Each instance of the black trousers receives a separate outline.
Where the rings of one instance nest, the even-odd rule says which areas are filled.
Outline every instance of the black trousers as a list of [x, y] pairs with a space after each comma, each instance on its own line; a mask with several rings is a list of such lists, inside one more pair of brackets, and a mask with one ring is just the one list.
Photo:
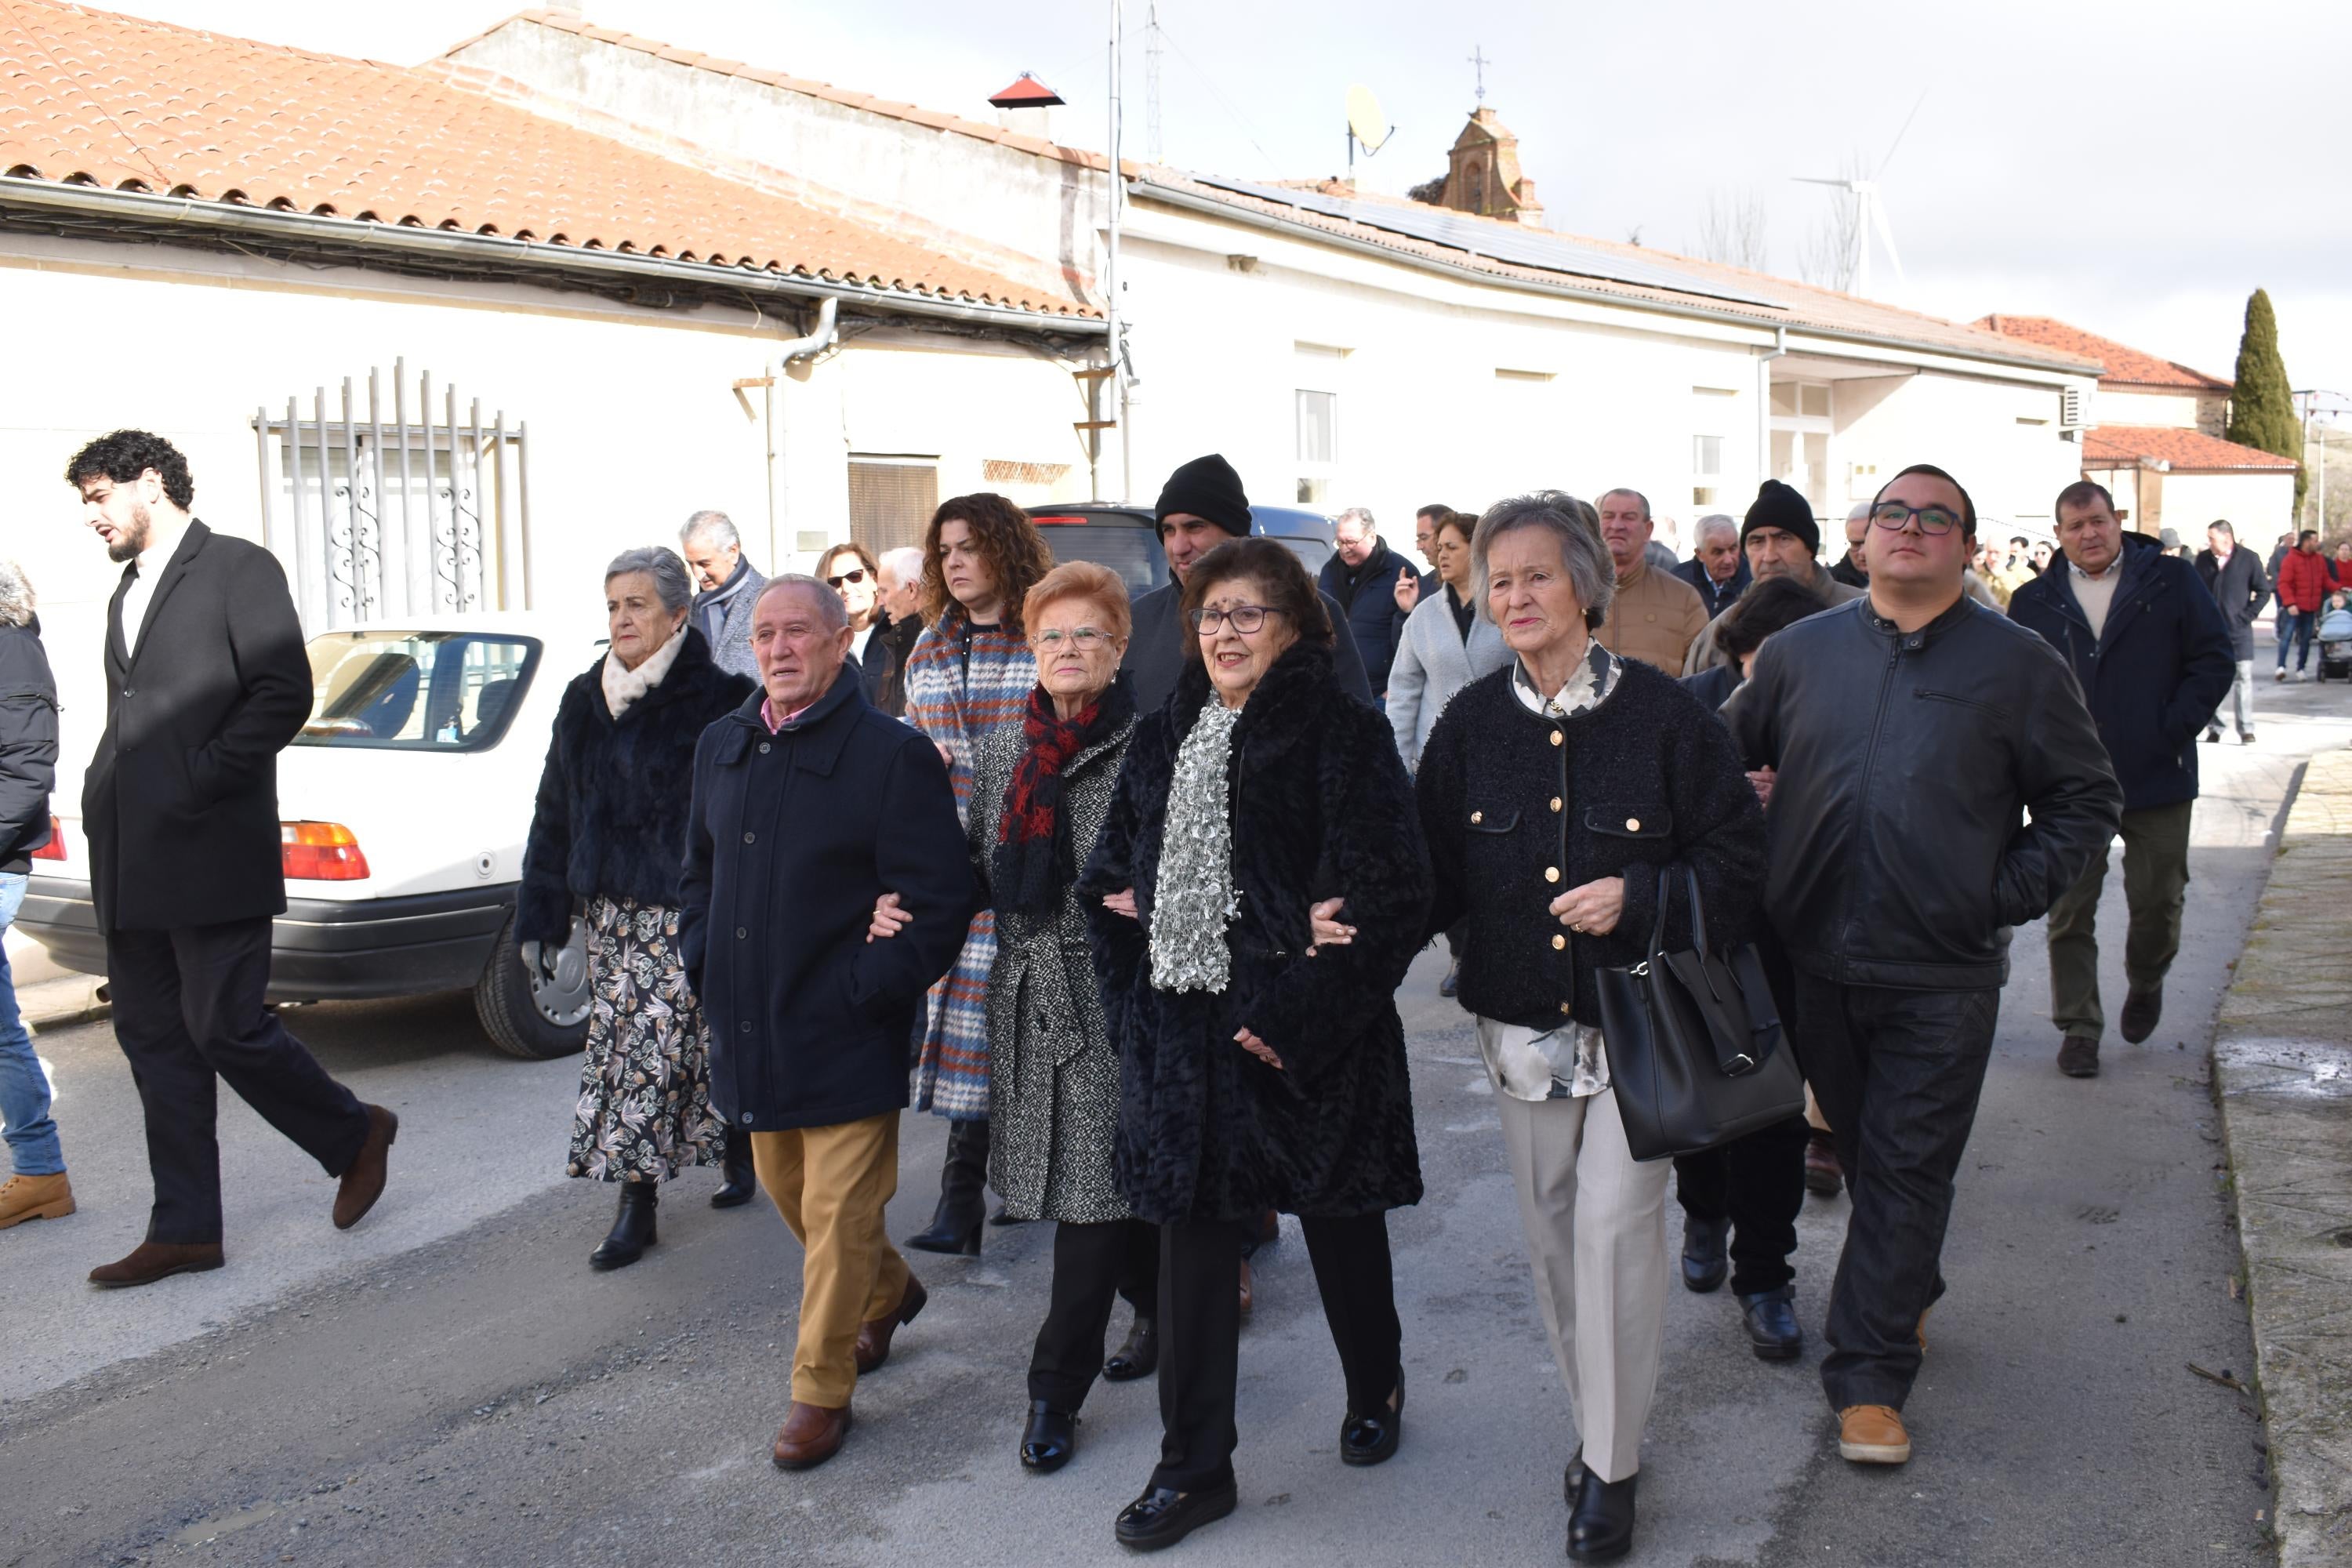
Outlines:
[[265, 919], [168, 931], [109, 931], [106, 934], [114, 1028], [141, 1098], [155, 1195], [148, 1239], [174, 1244], [217, 1243], [223, 1237], [216, 1122], [216, 1079], [222, 1079], [276, 1129], [318, 1161], [329, 1174], [339, 1176], [353, 1163], [368, 1130], [368, 1118], [357, 1097], [329, 1075], [265, 1005], [272, 922]]
[[1944, 1291], [1938, 1263], [1954, 1199], [1956, 1173], [1973, 1124], [1997, 1023], [2000, 991], [1926, 992], [1845, 985], [1799, 976], [1800, 1058], [1834, 1135], [1853, 1200], [1849, 1228], [1832, 1287], [1822, 1381], [1833, 1409], [1871, 1403], [1901, 1409], [1920, 1366], [1918, 1320]]
[[1678, 1201], [1687, 1215], [1706, 1222], [1731, 1222], [1731, 1288], [1737, 1295], [1748, 1295], [1776, 1290], [1794, 1279], [1790, 1259], [1798, 1244], [1796, 1221], [1804, 1201], [1804, 1156], [1810, 1128], [1800, 1114], [1711, 1150], [1674, 1157]]
[[1147, 1289], [1150, 1294], [1129, 1299], [1151, 1302], [1138, 1312], [1148, 1318], [1156, 1310], [1160, 1243], [1156, 1228], [1143, 1221], [1130, 1219], [1094, 1224], [1057, 1223], [1047, 1316], [1035, 1342], [1028, 1378], [1028, 1396], [1065, 1412], [1076, 1413], [1101, 1371], [1105, 1358], [1105, 1339], [1115, 1295]]
[[[1160, 1396], [1163, 1427], [1162, 1457], [1150, 1484], [1187, 1492], [1232, 1483], [1240, 1323], [1238, 1290], [1243, 1239], [1254, 1221], [1182, 1221], [1161, 1227]], [[1394, 1394], [1401, 1374], [1401, 1325], [1395, 1310], [1391, 1259], [1384, 1212], [1339, 1218], [1302, 1216], [1301, 1224], [1328, 1325], [1340, 1357], [1349, 1410], [1376, 1410]]]

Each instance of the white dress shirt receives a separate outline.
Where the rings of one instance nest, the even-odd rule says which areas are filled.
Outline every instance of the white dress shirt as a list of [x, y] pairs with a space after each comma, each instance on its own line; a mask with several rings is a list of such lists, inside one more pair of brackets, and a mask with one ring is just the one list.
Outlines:
[[152, 596], [155, 582], [176, 551], [184, 531], [164, 537], [151, 536], [149, 546], [133, 560], [133, 576], [121, 602], [121, 626], [126, 657], [135, 654], [143, 620]]

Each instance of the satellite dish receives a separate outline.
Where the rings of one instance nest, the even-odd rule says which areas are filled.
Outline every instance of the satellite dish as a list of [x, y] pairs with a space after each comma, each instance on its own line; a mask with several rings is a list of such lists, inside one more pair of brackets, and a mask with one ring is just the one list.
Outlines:
[[1375, 96], [1368, 87], [1358, 84], [1349, 87], [1346, 100], [1349, 128], [1356, 142], [1363, 146], [1368, 154], [1378, 153], [1392, 132]]

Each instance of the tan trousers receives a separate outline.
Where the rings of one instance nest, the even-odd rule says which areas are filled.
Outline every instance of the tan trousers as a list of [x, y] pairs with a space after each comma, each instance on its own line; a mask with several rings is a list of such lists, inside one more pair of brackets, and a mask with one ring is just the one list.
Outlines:
[[1664, 1211], [1672, 1161], [1635, 1162], [1630, 1154], [1613, 1091], [1585, 1098], [1527, 1101], [1498, 1093], [1496, 1101], [1522, 1215], [1538, 1299], [1570, 1403], [1586, 1464], [1602, 1481], [1620, 1481], [1639, 1469], [1639, 1446], [1655, 1392], [1664, 1331], [1668, 1259]]
[[884, 1211], [897, 1186], [899, 1113], [893, 1111], [846, 1124], [751, 1134], [756, 1176], [804, 1250], [800, 1325], [793, 1368], [793, 1400], [835, 1410], [849, 1406], [856, 1377], [855, 1342], [859, 1327], [897, 1309], [910, 1279], [907, 1263], [887, 1239]]

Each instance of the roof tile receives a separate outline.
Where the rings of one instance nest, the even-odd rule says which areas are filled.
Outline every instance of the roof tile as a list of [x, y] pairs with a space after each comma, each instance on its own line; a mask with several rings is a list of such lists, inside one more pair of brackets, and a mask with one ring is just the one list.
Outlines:
[[2084, 433], [2084, 463], [2086, 468], [2104, 463], [2130, 464], [2150, 459], [2167, 462], [2175, 470], [2200, 471], [2253, 470], [2292, 472], [2299, 466], [2294, 459], [2186, 428], [2104, 425]]
[[2119, 387], [2159, 387], [2227, 394], [2233, 390], [2232, 384], [2048, 317], [1994, 314], [1979, 319], [1975, 326], [2101, 363], [2105, 367], [2100, 384]]
[[[1023, 258], [981, 263], [974, 241], [959, 247], [737, 182], [483, 95], [445, 74], [330, 56], [46, 0], [15, 0], [0, 13], [0, 168], [47, 181], [173, 191], [200, 199], [338, 212], [367, 210], [395, 225], [495, 232], [564, 232], [574, 245], [642, 253], [690, 249], [782, 274], [902, 279], [905, 290], [1057, 316], [1096, 315], [1058, 279], [1022, 281]], [[627, 37], [580, 26], [589, 37]]]

